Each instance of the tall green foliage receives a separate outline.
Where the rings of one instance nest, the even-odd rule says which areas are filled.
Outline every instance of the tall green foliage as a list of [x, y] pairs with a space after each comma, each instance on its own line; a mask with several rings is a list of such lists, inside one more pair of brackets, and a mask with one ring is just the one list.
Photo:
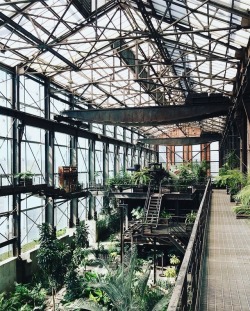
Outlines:
[[[141, 265], [138, 269], [137, 255], [135, 249], [132, 249], [131, 254], [129, 251], [126, 255], [123, 264], [119, 266], [117, 270], [112, 270], [107, 266], [108, 272], [106, 276], [98, 276], [98, 282], [93, 283], [91, 287], [99, 290], [102, 297], [105, 292], [112, 304], [102, 304], [107, 306], [108, 310], [123, 311], [130, 311], [134, 310], [139, 311], [162, 311], [166, 309], [171, 293], [170, 289], [166, 295], [163, 291], [153, 290], [147, 286], [150, 273], [150, 268], [149, 264], [143, 271]], [[103, 310], [98, 304], [94, 304], [81, 298], [68, 305], [69, 310], [74, 310], [81, 309], [95, 311]], [[98, 296], [95, 292], [96, 298], [94, 301], [98, 302]]]
[[82, 282], [80, 277], [76, 270], [79, 266], [83, 264], [86, 266], [88, 256], [90, 251], [87, 248], [89, 244], [88, 237], [89, 233], [88, 226], [84, 222], [80, 222], [79, 226], [76, 226], [76, 230], [73, 241], [74, 248], [71, 261], [68, 267], [68, 269], [65, 277], [65, 281], [66, 293], [64, 297], [65, 301], [72, 301], [80, 297], [82, 293]]
[[80, 222], [79, 225], [76, 226], [76, 230], [74, 239], [75, 247], [78, 248], [80, 247], [85, 248], [83, 247], [88, 247], [89, 242], [88, 239], [89, 232], [88, 227], [84, 222]]
[[119, 211], [116, 211], [112, 213], [111, 214], [103, 215], [101, 219], [98, 219], [97, 224], [98, 237], [98, 241], [103, 241], [107, 240], [110, 236], [111, 235], [116, 233], [119, 232], [120, 228], [120, 215]]
[[55, 310], [55, 295], [57, 288], [63, 284], [65, 275], [69, 264], [71, 259], [71, 251], [69, 246], [56, 239], [55, 231], [50, 224], [44, 223], [39, 226], [40, 232], [40, 247], [38, 251], [37, 257], [38, 265], [40, 268], [41, 272], [48, 281], [49, 285], [51, 289], [53, 301], [53, 310]]
[[117, 311], [144, 310], [146, 289], [147, 289], [147, 283], [149, 278], [150, 270], [148, 265], [143, 273], [137, 274], [137, 255], [135, 250], [132, 250], [132, 253], [127, 254], [123, 264], [122, 264], [115, 271], [108, 269], [108, 273], [105, 279], [100, 279], [99, 283], [95, 285], [106, 293], [112, 302], [114, 307]]

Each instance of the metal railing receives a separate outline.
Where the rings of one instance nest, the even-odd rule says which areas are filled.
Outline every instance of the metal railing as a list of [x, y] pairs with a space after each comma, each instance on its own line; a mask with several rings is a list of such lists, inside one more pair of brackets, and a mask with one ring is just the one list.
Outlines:
[[148, 214], [148, 207], [150, 199], [151, 191], [151, 180], [148, 185], [148, 188], [145, 201], [144, 206], [144, 215], [143, 220], [144, 222], [147, 218]]
[[200, 293], [200, 285], [201, 269], [205, 256], [205, 249], [207, 238], [208, 212], [210, 208], [211, 196], [212, 189], [211, 188], [211, 179], [207, 183], [205, 191], [197, 213], [197, 215], [189, 241], [179, 272], [168, 307], [167, 311], [199, 311], [198, 300]]

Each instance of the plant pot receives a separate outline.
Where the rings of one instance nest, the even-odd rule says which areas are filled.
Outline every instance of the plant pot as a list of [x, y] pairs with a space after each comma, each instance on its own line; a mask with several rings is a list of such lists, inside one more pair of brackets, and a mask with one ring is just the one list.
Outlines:
[[193, 227], [193, 224], [186, 224], [186, 232], [191, 232]]
[[20, 178], [19, 181], [19, 185], [22, 186], [29, 186], [33, 184], [33, 180], [31, 179], [24, 179]]

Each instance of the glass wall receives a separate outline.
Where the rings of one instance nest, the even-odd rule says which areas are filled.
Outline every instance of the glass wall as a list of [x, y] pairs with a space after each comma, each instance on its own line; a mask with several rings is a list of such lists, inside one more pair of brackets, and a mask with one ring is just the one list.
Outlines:
[[[94, 175], [95, 182], [101, 185], [103, 181], [103, 171], [106, 166], [109, 178], [115, 175], [115, 165], [118, 169], [126, 169], [136, 163], [144, 164], [147, 160], [143, 149], [133, 146], [131, 141], [136, 142], [139, 136], [130, 129], [124, 129], [118, 126], [105, 126], [98, 124], [92, 124], [90, 131], [83, 128], [77, 128], [72, 123], [63, 122], [63, 126], [55, 121], [55, 117], [64, 109], [74, 109], [74, 104], [86, 108], [85, 104], [76, 97], [54, 85], [33, 76], [20, 76], [19, 85], [12, 87], [15, 80], [17, 84], [19, 79], [15, 79], [13, 75], [0, 70], [0, 106], [11, 108], [16, 102], [20, 103], [20, 107], [14, 107], [26, 115], [24, 122], [23, 115], [13, 118], [4, 114], [0, 115], [1, 128], [0, 135], [0, 184], [1, 190], [11, 187], [20, 187], [19, 181], [13, 178], [14, 173], [30, 171], [33, 175], [32, 184], [23, 186], [22, 190], [16, 194], [4, 195], [1, 191], [0, 200], [0, 259], [13, 255], [13, 246], [10, 240], [14, 234], [14, 228], [20, 227], [20, 234], [21, 250], [25, 251], [35, 245], [39, 238], [39, 227], [47, 218], [59, 230], [69, 227], [71, 223], [72, 206], [77, 207], [80, 220], [87, 219], [90, 214], [89, 209], [93, 207], [98, 212], [102, 209], [103, 199], [100, 194], [92, 199], [88, 197], [77, 198], [63, 197], [66, 191], [59, 183], [59, 167], [70, 166], [75, 162], [77, 167], [77, 181], [83, 189], [88, 189], [90, 176]], [[54, 183], [48, 183], [53, 185], [53, 190], [60, 191], [60, 195], [51, 197], [51, 193], [46, 192], [49, 175], [47, 169], [54, 174]], [[12, 100], [12, 90], [19, 89], [20, 100]], [[101, 141], [102, 135], [93, 141], [89, 137], [96, 137], [96, 133], [107, 136], [105, 142]], [[20, 208], [20, 223], [14, 215], [17, 211], [17, 207]], [[107, 146], [108, 156], [104, 157], [104, 146]], [[53, 214], [49, 215], [47, 211], [53, 209]], [[127, 146], [122, 145], [125, 140]], [[111, 140], [107, 144], [107, 138]]]
[[210, 144], [210, 170], [211, 176], [215, 176], [218, 175], [219, 171], [219, 142], [214, 142]]

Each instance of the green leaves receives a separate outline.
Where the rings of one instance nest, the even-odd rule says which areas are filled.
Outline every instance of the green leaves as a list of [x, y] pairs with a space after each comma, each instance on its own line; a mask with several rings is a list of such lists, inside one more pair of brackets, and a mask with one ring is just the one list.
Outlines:
[[0, 295], [0, 311], [15, 311], [19, 310], [26, 311], [31, 311], [33, 310], [35, 306], [41, 306], [41, 310], [44, 303], [46, 295], [46, 291], [38, 284], [37, 286], [33, 286], [20, 284], [15, 284], [15, 290], [11, 293], [10, 294], [2, 293]]
[[42, 272], [48, 280], [52, 290], [63, 284], [67, 268], [71, 260], [71, 251], [69, 246], [56, 239], [55, 231], [50, 224], [45, 223], [39, 226], [40, 232], [40, 248], [38, 249], [37, 258], [38, 264]]
[[80, 222], [80, 224], [76, 226], [76, 231], [74, 239], [75, 245], [75, 247], [83, 247], [83, 248], [88, 246], [89, 242], [88, 240], [88, 236], [89, 232], [88, 227], [84, 222]]

